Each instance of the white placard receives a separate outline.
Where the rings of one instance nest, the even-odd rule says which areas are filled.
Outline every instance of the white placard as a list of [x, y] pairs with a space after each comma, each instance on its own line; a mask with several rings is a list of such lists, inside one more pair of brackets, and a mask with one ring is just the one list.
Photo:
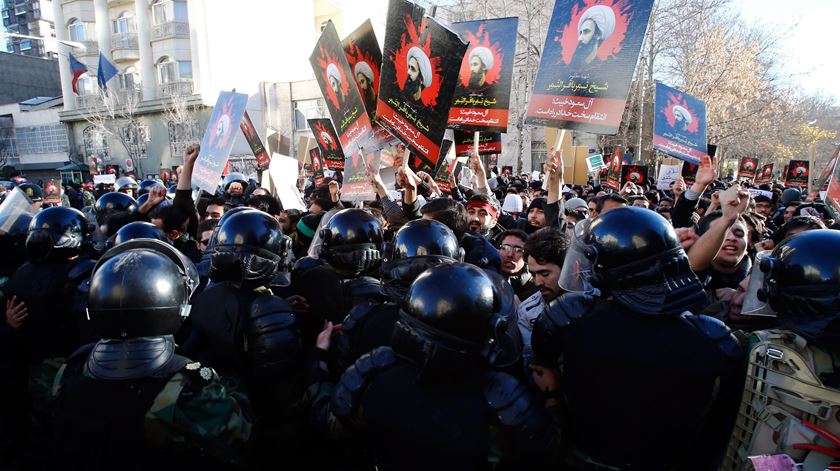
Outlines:
[[104, 174], [100, 175], [93, 175], [93, 182], [95, 185], [102, 184], [115, 184], [116, 180], [116, 176], [113, 174]]
[[673, 165], [665, 164], [660, 164], [659, 173], [657, 180], [657, 189], [662, 190], [668, 190], [674, 181], [681, 176], [681, 171], [682, 165], [680, 164]]
[[297, 188], [299, 165], [297, 160], [293, 158], [279, 154], [274, 153], [269, 166], [269, 171], [278, 197], [282, 203], [284, 209], [297, 209], [301, 211], [305, 211], [306, 207]]

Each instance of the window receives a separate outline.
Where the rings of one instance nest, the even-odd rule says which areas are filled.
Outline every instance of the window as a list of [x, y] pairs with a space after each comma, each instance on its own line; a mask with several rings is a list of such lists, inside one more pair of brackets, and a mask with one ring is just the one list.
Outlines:
[[294, 102], [294, 121], [296, 130], [304, 130], [309, 129], [308, 126], [307, 119], [323, 118], [328, 116], [325, 103], [323, 99], [312, 99], [310, 100], [300, 100]]
[[128, 67], [123, 73], [119, 75], [120, 84], [120, 88], [125, 89], [135, 89], [139, 88], [140, 84], [139, 75], [135, 67]]
[[183, 122], [168, 121], [168, 126], [171, 155], [176, 156], [182, 155], [188, 146], [195, 143], [199, 143], [201, 139], [201, 130], [197, 121], [193, 119], [188, 119]]
[[71, 41], [81, 42], [86, 40], [86, 29], [85, 24], [80, 20], [75, 18], [70, 21], [68, 28]]
[[134, 16], [129, 12], [123, 12], [117, 19], [113, 21], [113, 34], [126, 33], [134, 33], [136, 30], [134, 19]]
[[547, 150], [546, 143], [541, 141], [532, 141], [531, 146], [531, 171], [542, 171], [542, 164], [546, 161], [547, 157]]
[[93, 126], [89, 126], [83, 130], [84, 148], [86, 159], [88, 162], [92, 158], [99, 158], [105, 162], [110, 161], [110, 156], [108, 144], [104, 133]]
[[160, 84], [172, 83], [178, 81], [177, 66], [179, 65], [175, 61], [168, 57], [164, 57], [159, 60], [157, 65], [158, 73], [158, 80]]
[[32, 49], [32, 45], [31, 40], [25, 39], [27, 40], [21, 40], [20, 45], [20, 49], [21, 51], [30, 50]]
[[67, 152], [69, 149], [69, 144], [67, 130], [64, 124], [57, 124], [53, 125], [48, 125], [17, 128], [16, 132], [19, 154], [40, 154], [56, 152]]
[[77, 81], [77, 86], [79, 96], [88, 95], [93, 95], [94, 93], [95, 80], [93, 76], [86, 74], [81, 75]]
[[173, 21], [180, 22], [188, 22], [188, 12], [186, 2], [180, 1], [167, 1], [159, 1], [153, 5], [153, 12], [154, 24], [160, 24]]
[[192, 75], [192, 70], [191, 61], [178, 61], [179, 79], [182, 80], [192, 80], [193, 76]]

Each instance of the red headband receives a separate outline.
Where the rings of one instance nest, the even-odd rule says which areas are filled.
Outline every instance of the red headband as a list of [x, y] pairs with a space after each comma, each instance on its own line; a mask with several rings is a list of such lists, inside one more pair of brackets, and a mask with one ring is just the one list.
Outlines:
[[484, 209], [494, 218], [498, 217], [498, 211], [491, 203], [479, 200], [469, 202], [466, 209], [468, 210], [472, 208], [480, 209]]

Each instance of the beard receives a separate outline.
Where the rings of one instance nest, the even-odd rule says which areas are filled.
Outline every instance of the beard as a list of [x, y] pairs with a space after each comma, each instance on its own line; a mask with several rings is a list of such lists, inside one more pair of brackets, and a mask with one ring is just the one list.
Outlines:
[[418, 77], [413, 80], [409, 77], [408, 78], [405, 86], [403, 91], [405, 95], [412, 99], [416, 93], [422, 89], [419, 74]]
[[581, 67], [587, 65], [586, 59], [597, 49], [598, 43], [593, 39], [587, 44], [581, 43], [579, 42], [577, 47], [574, 53], [572, 58], [571, 65], [577, 67]]
[[484, 84], [483, 81], [486, 75], [484, 72], [476, 73], [471, 72], [469, 80], [469, 88], [475, 89], [479, 88]]

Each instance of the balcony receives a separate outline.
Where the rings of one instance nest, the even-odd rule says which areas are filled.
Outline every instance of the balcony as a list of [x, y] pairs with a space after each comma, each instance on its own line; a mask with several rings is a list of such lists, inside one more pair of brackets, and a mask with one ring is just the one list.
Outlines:
[[80, 95], [75, 97], [76, 108], [80, 110], [90, 110], [95, 109], [103, 105], [103, 100], [99, 94], [93, 94], [89, 95]]
[[111, 36], [112, 57], [115, 62], [135, 61], [139, 59], [139, 51], [137, 35], [136, 33], [118, 33]]
[[130, 104], [135, 105], [141, 101], [142, 101], [142, 96], [140, 88], [129, 88], [111, 89], [109, 88], [110, 93], [115, 94], [115, 104], [122, 105], [126, 105]]
[[98, 41], [87, 40], [79, 41], [85, 46], [85, 50], [73, 48], [72, 52], [76, 58], [90, 57], [98, 57], [99, 53]]
[[193, 91], [193, 85], [192, 81], [178, 81], [159, 85], [158, 92], [160, 98], [166, 98], [192, 95]]
[[126, 5], [130, 4], [133, 5], [135, 1], [131, 0], [107, 0], [107, 4], [109, 7], [116, 6]]
[[151, 41], [158, 41], [168, 39], [189, 39], [189, 24], [185, 22], [177, 22], [173, 21], [159, 24], [152, 26], [151, 37]]

